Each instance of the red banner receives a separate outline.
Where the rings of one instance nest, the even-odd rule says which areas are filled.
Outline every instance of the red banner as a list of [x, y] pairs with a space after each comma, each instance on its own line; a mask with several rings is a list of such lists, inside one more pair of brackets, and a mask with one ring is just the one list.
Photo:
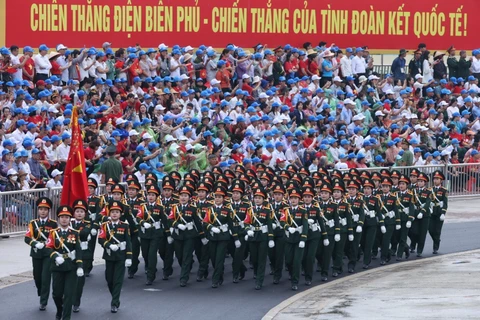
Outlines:
[[175, 44], [197, 47], [202, 44], [222, 49], [228, 42], [248, 49], [259, 43], [267, 44], [270, 48], [288, 43], [299, 47], [306, 42], [311, 42], [315, 47], [321, 40], [341, 47], [366, 45], [373, 49], [386, 50], [413, 49], [421, 42], [427, 43], [428, 48], [445, 50], [452, 45], [459, 49], [472, 50], [476, 44], [475, 32], [480, 31], [480, 19], [474, 17], [475, 13], [480, 11], [480, 0], [443, 1], [431, 0], [422, 1], [414, 0], [393, 1], [377, 0], [355, 1], [270, 0], [76, 0], [57, 0], [15, 1], [6, 2], [6, 45], [32, 46], [37, 48], [42, 42], [52, 47], [60, 43], [72, 48], [99, 46], [106, 41], [112, 42], [114, 48], [140, 45], [145, 48], [156, 47], [161, 43], [171, 46]]

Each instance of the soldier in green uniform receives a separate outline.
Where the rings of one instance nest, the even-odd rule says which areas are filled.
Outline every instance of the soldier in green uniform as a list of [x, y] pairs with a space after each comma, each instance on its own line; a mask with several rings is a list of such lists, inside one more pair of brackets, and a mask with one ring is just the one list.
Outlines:
[[321, 215], [321, 210], [319, 204], [313, 201], [315, 194], [314, 189], [310, 186], [305, 186], [303, 190], [303, 197], [304, 207], [307, 213], [308, 231], [306, 243], [303, 258], [303, 267], [305, 275], [305, 283], [308, 287], [311, 285], [313, 278], [313, 272], [316, 255], [321, 238], [327, 236], [324, 220]]
[[433, 176], [432, 201], [433, 208], [432, 213], [430, 218], [429, 233], [433, 241], [433, 254], [437, 254], [439, 249], [441, 238], [441, 233], [446, 213], [448, 206], [448, 190], [441, 185], [445, 179], [445, 177], [441, 171], [435, 171]]
[[237, 283], [245, 277], [245, 273], [247, 269], [243, 262], [245, 255], [247, 244], [245, 240], [245, 236], [246, 234], [244, 221], [248, 211], [251, 207], [251, 203], [243, 199], [245, 185], [241, 181], [237, 180], [237, 182], [233, 184], [232, 191], [232, 196], [230, 204], [233, 215], [233, 228], [232, 233], [237, 234], [237, 240], [235, 240], [235, 251], [233, 257], [232, 267], [233, 275], [233, 283]]
[[353, 229], [353, 220], [350, 211], [350, 205], [344, 198], [344, 193], [345, 189], [341, 180], [335, 180], [333, 190], [333, 201], [337, 206], [337, 210], [339, 221], [339, 232], [335, 236], [335, 243], [333, 255], [333, 270], [332, 277], [338, 277], [343, 271], [343, 260], [345, 249], [345, 245], [347, 241], [351, 242], [354, 240]]
[[414, 228], [413, 232], [416, 236], [417, 244], [417, 257], [421, 257], [423, 252], [427, 234], [429, 227], [430, 215], [431, 213], [430, 208], [432, 196], [432, 190], [425, 185], [430, 181], [427, 175], [423, 173], [419, 173], [417, 184], [418, 187], [415, 194], [416, 206], [415, 214], [416, 214], [414, 222], [412, 228]]
[[348, 194], [347, 201], [350, 205], [350, 212], [352, 216], [352, 220], [353, 222], [352, 227], [354, 231], [354, 240], [347, 243], [346, 248], [347, 255], [349, 260], [348, 265], [348, 273], [354, 273], [357, 260], [358, 260], [358, 252], [362, 235], [365, 217], [364, 204], [363, 197], [357, 193], [360, 187], [358, 183], [352, 180], [348, 183], [347, 188]]
[[25, 243], [31, 247], [30, 256], [32, 259], [34, 283], [37, 289], [37, 294], [40, 298], [40, 304], [39, 309], [42, 311], [46, 310], [47, 305], [50, 292], [51, 282], [50, 258], [48, 251], [45, 247], [50, 231], [57, 228], [57, 223], [55, 220], [49, 219], [50, 210], [52, 209], [52, 201], [45, 197], [40, 197], [36, 202], [38, 218], [30, 221], [25, 237]]
[[193, 260], [193, 255], [195, 238], [200, 237], [204, 237], [204, 233], [202, 227], [198, 209], [193, 203], [189, 203], [193, 190], [187, 186], [183, 186], [179, 192], [179, 203], [172, 205], [170, 214], [168, 218], [172, 229], [173, 229], [172, 236], [174, 243], [175, 254], [181, 267], [180, 280], [180, 286], [185, 287], [189, 279], [189, 274], [192, 268]]
[[368, 269], [372, 259], [372, 251], [379, 226], [382, 231], [386, 231], [384, 220], [382, 213], [382, 207], [383, 205], [379, 196], [374, 196], [373, 193], [374, 184], [372, 180], [368, 179], [363, 182], [363, 191], [364, 195], [363, 197], [365, 212], [365, 220], [363, 229], [362, 244], [363, 254], [364, 252], [363, 261], [363, 269]]
[[396, 230], [398, 242], [398, 248], [396, 253], [397, 261], [401, 261], [403, 257], [403, 253], [405, 253], [407, 259], [410, 254], [408, 245], [407, 244], [407, 238], [409, 230], [412, 224], [415, 207], [414, 205], [415, 199], [412, 191], [408, 190], [408, 186], [410, 185], [410, 179], [404, 175], [401, 175], [398, 185], [399, 189], [397, 193], [398, 203], [398, 209], [400, 214], [401, 226], [401, 230]]
[[167, 217], [164, 211], [164, 207], [159, 202], [160, 191], [157, 185], [150, 185], [147, 190], [147, 202], [143, 209], [136, 215], [140, 226], [140, 238], [142, 255], [144, 258], [147, 277], [146, 285], [152, 285], [152, 284], [156, 277], [157, 267], [157, 253], [160, 239], [163, 235], [164, 231], [163, 226], [168, 225], [167, 221]]
[[77, 278], [84, 276], [81, 245], [79, 232], [71, 228], [70, 225], [73, 211], [71, 207], [62, 205], [57, 210], [59, 228], [51, 230], [46, 245], [47, 252], [52, 260], [51, 266], [53, 285], [52, 296], [57, 308], [56, 319], [70, 320], [71, 316], [73, 299]]
[[244, 222], [246, 226], [247, 234], [245, 238], [247, 242], [248, 240], [251, 259], [253, 265], [255, 282], [255, 290], [259, 290], [262, 288], [264, 279], [268, 252], [268, 248], [273, 248], [275, 245], [272, 224], [272, 214], [270, 207], [265, 206], [264, 202], [267, 197], [266, 191], [259, 187], [253, 190], [254, 202], [254, 206], [248, 211]]
[[[171, 233], [165, 233], [160, 239], [159, 247], [158, 252], [163, 261], [163, 280], [168, 280], [173, 272], [173, 258], [174, 252], [173, 239]], [[175, 189], [175, 184], [173, 178], [166, 176], [162, 182], [162, 204], [166, 213], [168, 217], [171, 213], [171, 209], [172, 205], [178, 203], [178, 200], [173, 196], [173, 192]], [[164, 226], [164, 230], [170, 227]]]
[[[224, 280], [224, 270], [225, 256], [227, 251], [227, 247], [231, 237], [230, 232], [233, 228], [233, 213], [230, 207], [226, 205], [225, 199], [226, 195], [226, 189], [219, 185], [215, 186], [214, 194], [215, 196], [213, 206], [210, 207], [210, 211], [206, 214], [203, 221], [205, 232], [210, 234], [210, 256], [214, 269], [212, 277], [212, 288], [218, 288], [218, 286], [222, 285]], [[238, 248], [240, 243], [237, 234], [232, 232], [236, 247]]]
[[89, 275], [93, 267], [93, 259], [97, 240], [97, 236], [99, 225], [101, 218], [99, 214], [103, 208], [104, 204], [102, 198], [95, 194], [98, 184], [96, 180], [90, 177], [87, 182], [88, 186], [89, 196], [87, 197], [88, 209], [88, 215], [84, 218], [90, 222], [90, 226], [91, 234], [89, 241], [88, 239], [89, 252], [91, 252], [91, 259], [90, 255], [86, 261], [84, 258], [84, 263], [85, 277], [89, 277]]
[[[408, 236], [410, 239], [410, 253], [414, 253], [415, 251], [418, 236], [417, 233], [418, 228], [417, 228], [416, 224], [415, 219], [412, 221], [412, 226], [409, 230]], [[416, 198], [417, 186], [418, 176], [420, 172], [416, 169], [412, 169], [412, 170], [409, 176], [411, 182], [408, 188], [413, 193], [415, 201], [413, 202], [416, 202]], [[413, 214], [415, 218], [416, 214], [415, 212], [411, 214]], [[415, 209], [416, 211], [416, 207], [415, 205]]]
[[112, 192], [113, 188], [118, 182], [117, 180], [113, 178], [109, 178], [106, 182], [105, 191], [106, 193], [101, 196], [104, 206], [108, 204], [111, 201], [109, 200], [113, 200], [113, 194]]
[[274, 237], [275, 247], [269, 249], [269, 259], [271, 264], [271, 268], [273, 272], [273, 283], [277, 285], [282, 277], [282, 272], [284, 267], [285, 249], [285, 232], [281, 225], [280, 219], [285, 209], [288, 208], [288, 204], [284, 199], [286, 191], [284, 187], [279, 182], [272, 188], [273, 194], [273, 202], [271, 205], [273, 212], [272, 222], [272, 226]]
[[[71, 227], [79, 233], [80, 242], [80, 246], [82, 251], [82, 257], [84, 265], [87, 260], [93, 261], [93, 254], [89, 248], [89, 241], [91, 238], [91, 225], [89, 220], [85, 220], [88, 208], [88, 204], [85, 200], [79, 199], [73, 202], [74, 217], [71, 221]], [[76, 288], [73, 300], [73, 304], [72, 311], [75, 313], [79, 312], [79, 308], [81, 303], [81, 299], [85, 282], [85, 276], [81, 276], [83, 277], [78, 277], [77, 282]]]
[[[197, 273], [197, 282], [201, 282], [203, 279], [207, 279], [208, 275], [208, 271], [210, 258], [209, 243], [209, 235], [207, 232], [204, 237], [197, 237], [195, 241], [195, 250], [199, 265]], [[197, 198], [195, 204], [197, 206], [201, 220], [203, 220], [213, 204], [213, 200], [208, 200], [207, 197], [211, 187], [209, 183], [210, 179], [206, 178], [200, 182], [197, 188]]]
[[325, 183], [320, 186], [320, 200], [319, 204], [322, 211], [321, 215], [325, 222], [325, 227], [327, 235], [323, 235], [323, 246], [318, 246], [316, 257], [321, 270], [321, 281], [327, 281], [335, 243], [335, 238], [341, 237], [340, 235], [336, 236], [340, 230], [339, 225], [339, 219], [336, 204], [331, 200], [332, 190], [330, 184]]
[[395, 194], [390, 191], [391, 190], [392, 182], [390, 178], [385, 177], [381, 183], [382, 193], [381, 197], [382, 205], [381, 211], [384, 216], [385, 228], [386, 233], [383, 233], [383, 228], [382, 231], [383, 235], [381, 245], [381, 265], [384, 265], [391, 260], [390, 247], [391, 239], [393, 235], [395, 229], [399, 231], [401, 227], [400, 220], [400, 216], [398, 210], [398, 200]]
[[295, 187], [290, 190], [289, 194], [290, 206], [284, 210], [280, 220], [286, 235], [285, 244], [285, 264], [289, 272], [291, 283], [291, 287], [294, 291], [298, 290], [298, 285], [303, 257], [304, 248], [307, 240], [308, 228], [308, 218], [306, 209], [299, 205], [302, 196], [299, 189], [298, 191]]
[[130, 230], [132, 246], [132, 265], [128, 269], [128, 278], [132, 279], [138, 270], [140, 249], [139, 232], [137, 215], [142, 211], [144, 206], [145, 200], [140, 193], [141, 187], [139, 183], [135, 180], [131, 180], [127, 186], [127, 195], [126, 202], [129, 206], [132, 214], [134, 218], [134, 224], [129, 226]]
[[108, 212], [110, 219], [106, 222], [102, 223], [98, 237], [99, 243], [104, 249], [103, 258], [106, 264], [105, 276], [109, 291], [112, 297], [111, 304], [111, 312], [116, 313], [120, 305], [120, 295], [123, 283], [125, 272], [125, 268], [132, 266], [132, 247], [130, 235], [130, 229], [127, 223], [120, 220], [125, 206], [119, 201], [112, 200], [108, 205]]

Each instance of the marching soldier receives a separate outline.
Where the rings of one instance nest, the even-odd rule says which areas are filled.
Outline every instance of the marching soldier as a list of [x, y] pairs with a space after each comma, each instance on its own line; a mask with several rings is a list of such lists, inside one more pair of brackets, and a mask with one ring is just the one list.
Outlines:
[[109, 200], [113, 200], [113, 194], [112, 192], [113, 188], [118, 182], [117, 180], [113, 178], [109, 178], [106, 183], [105, 190], [106, 193], [101, 196], [102, 198], [103, 196], [103, 204], [106, 205], [111, 201]]
[[347, 243], [347, 255], [349, 260], [348, 265], [348, 273], [354, 273], [356, 264], [358, 257], [358, 252], [362, 235], [364, 222], [365, 218], [364, 203], [363, 198], [358, 194], [358, 190], [360, 187], [358, 183], [352, 180], [348, 183], [347, 188], [348, 194], [347, 201], [350, 205], [350, 212], [352, 216], [353, 223], [352, 227], [354, 231], [354, 240]]
[[34, 283], [37, 289], [37, 294], [40, 298], [40, 303], [39, 310], [44, 311], [47, 305], [50, 292], [51, 282], [51, 272], [50, 268], [51, 262], [48, 251], [45, 247], [50, 231], [55, 229], [58, 227], [56, 221], [49, 218], [50, 211], [52, 208], [52, 201], [45, 197], [40, 197], [36, 202], [38, 218], [30, 221], [25, 237], [25, 242], [31, 247], [30, 256], [32, 259]]
[[382, 213], [382, 203], [379, 195], [373, 196], [374, 184], [372, 180], [367, 179], [363, 183], [363, 189], [364, 197], [363, 197], [365, 212], [365, 219], [362, 238], [363, 260], [363, 269], [368, 269], [372, 259], [372, 251], [376, 236], [377, 231], [380, 225], [380, 230], [385, 231], [384, 219]]
[[150, 185], [147, 190], [147, 202], [144, 209], [137, 214], [137, 218], [140, 226], [140, 240], [142, 255], [144, 258], [147, 277], [146, 285], [152, 285], [152, 284], [156, 277], [157, 267], [157, 253], [160, 239], [165, 231], [169, 234], [169, 230], [164, 230], [162, 227], [168, 225], [166, 215], [163, 206], [159, 203], [158, 199], [160, 195], [160, 191], [157, 185]]
[[288, 205], [284, 199], [286, 191], [282, 184], [277, 184], [272, 188], [273, 194], [273, 202], [271, 205], [273, 210], [272, 221], [272, 230], [273, 228], [275, 247], [269, 249], [269, 257], [273, 274], [273, 284], [279, 284], [284, 266], [285, 244], [285, 232], [281, 225], [280, 219], [283, 213], [284, 209], [288, 208]]
[[336, 210], [337, 210], [339, 220], [338, 233], [335, 234], [335, 243], [333, 255], [333, 270], [332, 277], [338, 277], [343, 271], [343, 260], [345, 245], [348, 238], [349, 243], [354, 240], [353, 229], [353, 222], [351, 213], [349, 212], [350, 206], [347, 201], [346, 202], [343, 195], [344, 193], [344, 187], [340, 180], [336, 180], [333, 189], [333, 201], [337, 206]]
[[435, 171], [433, 176], [432, 201], [433, 206], [432, 213], [430, 219], [429, 233], [433, 241], [433, 254], [437, 254], [439, 249], [441, 238], [441, 233], [446, 213], [448, 206], [448, 190], [441, 185], [445, 179], [445, 177], [441, 171]]
[[400, 216], [401, 224], [401, 229], [394, 232], [398, 234], [396, 237], [398, 240], [398, 248], [396, 252], [397, 260], [401, 262], [404, 251], [407, 259], [410, 255], [409, 248], [407, 244], [407, 239], [408, 233], [411, 227], [414, 216], [413, 216], [415, 208], [414, 203], [415, 201], [414, 196], [412, 191], [408, 190], [408, 186], [410, 185], [410, 179], [402, 174], [399, 180], [397, 196], [398, 198], [398, 208]]
[[[87, 260], [89, 260], [89, 266], [93, 260], [93, 252], [90, 251], [89, 246], [89, 241], [91, 238], [91, 226], [89, 221], [85, 219], [86, 214], [88, 209], [88, 205], [86, 201], [80, 199], [73, 202], [74, 217], [71, 221], [71, 227], [78, 232], [80, 240], [80, 246], [82, 251], [82, 255], [84, 266]], [[77, 282], [76, 288], [73, 300], [73, 305], [72, 310], [75, 314], [81, 310], [79, 308], [81, 303], [81, 299], [85, 282], [85, 276], [81, 276], [83, 277], [78, 277]]]
[[[210, 258], [209, 243], [209, 234], [207, 233], [204, 238], [197, 237], [195, 240], [195, 251], [199, 264], [197, 275], [197, 282], [201, 282], [203, 279], [207, 279], [208, 275], [208, 271]], [[202, 221], [212, 205], [213, 205], [213, 201], [207, 199], [207, 197], [211, 187], [212, 186], [208, 183], [209, 179], [205, 179], [204, 181], [200, 182], [197, 188], [197, 198], [195, 204], [198, 208], [198, 212]]]
[[245, 273], [247, 269], [243, 261], [245, 258], [247, 243], [244, 238], [246, 234], [244, 221], [248, 211], [251, 207], [250, 202], [243, 199], [245, 187], [239, 180], [233, 185], [232, 192], [232, 196], [230, 205], [233, 213], [233, 228], [232, 232], [237, 235], [237, 240], [235, 240], [235, 251], [233, 257], [232, 267], [233, 271], [233, 283], [237, 283], [245, 277]]
[[[173, 272], [173, 258], [174, 252], [173, 239], [171, 234], [165, 233], [160, 239], [158, 252], [163, 261], [163, 280], [168, 280]], [[162, 204], [167, 215], [171, 215], [171, 209], [172, 205], [178, 203], [178, 200], [173, 196], [173, 192], [175, 189], [175, 185], [174, 181], [171, 177], [165, 176], [162, 182]]]
[[87, 181], [89, 196], [87, 197], [88, 209], [89, 215], [84, 218], [90, 222], [91, 237], [88, 241], [89, 249], [88, 249], [91, 254], [91, 260], [89, 256], [87, 261], [84, 260], [85, 277], [89, 277], [89, 275], [93, 267], [93, 258], [95, 250], [97, 240], [97, 236], [99, 225], [101, 218], [99, 214], [104, 206], [103, 199], [95, 194], [98, 184], [96, 180], [90, 177]]
[[430, 214], [431, 213], [430, 208], [432, 196], [432, 190], [425, 185], [429, 182], [428, 176], [424, 173], [420, 173], [418, 177], [417, 184], [417, 189], [415, 194], [416, 206], [415, 215], [416, 213], [415, 219], [413, 223], [412, 230], [417, 248], [417, 257], [421, 257], [422, 255], [426, 239], [426, 236], [429, 228]]
[[304, 187], [303, 194], [304, 207], [307, 214], [308, 230], [306, 243], [303, 258], [303, 265], [305, 276], [305, 283], [308, 287], [312, 283], [315, 260], [316, 255], [321, 238], [327, 236], [324, 220], [321, 214], [321, 210], [319, 204], [313, 202], [315, 193], [311, 185], [306, 187]]
[[[144, 206], [145, 200], [140, 194], [141, 187], [139, 183], [135, 180], [130, 180], [127, 186], [127, 197], [126, 201], [130, 208], [133, 218], [140, 214], [144, 211]], [[129, 226], [130, 228], [131, 239], [132, 247], [132, 265], [128, 269], [128, 278], [132, 279], [138, 270], [140, 249], [139, 233], [138, 226], [138, 221], [135, 217], [134, 224]]]
[[123, 283], [125, 272], [125, 268], [132, 266], [132, 245], [130, 235], [130, 229], [127, 223], [120, 220], [125, 207], [121, 202], [113, 200], [108, 204], [108, 214], [111, 219], [106, 222], [102, 223], [98, 237], [99, 243], [104, 249], [103, 258], [106, 264], [105, 276], [109, 291], [112, 297], [111, 304], [111, 312], [115, 314], [120, 306], [120, 295]]
[[77, 278], [84, 276], [83, 264], [82, 257], [81, 242], [78, 231], [71, 228], [70, 225], [73, 209], [68, 206], [60, 206], [57, 210], [58, 221], [59, 227], [50, 231], [48, 240], [46, 244], [47, 251], [52, 260], [51, 270], [52, 272], [53, 287], [52, 296], [57, 308], [56, 319], [61, 319], [70, 320], [71, 316], [73, 299]]
[[267, 196], [264, 190], [260, 188], [256, 188], [253, 192], [254, 199], [254, 206], [248, 211], [244, 222], [247, 226], [247, 236], [244, 238], [248, 241], [251, 258], [254, 270], [255, 286], [255, 290], [261, 290], [263, 284], [265, 273], [266, 263], [268, 252], [268, 248], [273, 248], [275, 245], [272, 226], [272, 213], [270, 208], [264, 205]]
[[384, 219], [385, 227], [380, 229], [383, 234], [381, 245], [381, 265], [384, 265], [391, 260], [390, 245], [394, 230], [400, 230], [401, 226], [397, 203], [399, 202], [395, 194], [390, 192], [392, 184], [392, 182], [390, 178], [385, 177], [382, 181], [381, 184], [382, 193], [381, 197], [382, 205], [382, 213], [385, 217]]
[[316, 257], [321, 269], [321, 281], [327, 281], [334, 248], [336, 240], [340, 238], [339, 231], [340, 231], [339, 224], [339, 218], [336, 204], [331, 200], [332, 190], [330, 185], [323, 183], [320, 188], [320, 202], [319, 204], [323, 214], [323, 218], [325, 221], [325, 227], [327, 235], [323, 237], [323, 246], [318, 246]]
[[189, 204], [192, 193], [192, 189], [187, 186], [183, 186], [179, 192], [179, 203], [172, 205], [170, 214], [168, 218], [173, 231], [171, 236], [174, 240], [174, 244], [175, 254], [181, 267], [180, 280], [180, 286], [185, 287], [189, 279], [189, 274], [192, 268], [193, 260], [194, 242], [196, 237], [204, 237], [200, 218], [197, 207], [193, 204]]

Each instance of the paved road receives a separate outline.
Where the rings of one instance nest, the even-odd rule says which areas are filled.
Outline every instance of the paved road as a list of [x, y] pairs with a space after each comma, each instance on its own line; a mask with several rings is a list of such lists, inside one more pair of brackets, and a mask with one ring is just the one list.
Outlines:
[[[81, 312], [73, 315], [73, 319], [159, 319], [163, 320], [172, 319], [186, 319], [209, 320], [224, 319], [259, 320], [271, 308], [296, 293], [290, 290], [289, 282], [285, 277], [279, 285], [271, 284], [272, 276], [267, 275], [264, 288], [260, 291], [255, 291], [250, 270], [244, 281], [238, 284], [230, 283], [231, 277], [230, 258], [226, 264], [226, 281], [223, 286], [218, 289], [211, 289], [209, 281], [201, 283], [194, 282], [195, 277], [192, 272], [190, 283], [185, 289], [179, 286], [177, 265], [173, 277], [168, 281], [157, 280], [151, 288], [144, 285], [144, 276], [139, 274], [134, 280], [125, 279], [121, 300], [122, 304], [118, 314], [111, 314], [109, 307], [110, 298], [104, 278], [104, 266], [95, 266], [93, 271], [85, 286], [82, 304]], [[36, 296], [33, 281], [23, 283], [0, 289], [0, 301], [2, 302], [1, 319], [26, 319], [35, 318], [36, 320], [53, 319], [55, 314], [55, 306], [51, 299], [46, 312], [38, 312], [38, 300]], [[442, 254], [475, 249], [480, 248], [479, 234], [480, 222], [472, 222], [463, 223], [451, 223], [445, 224], [441, 249]], [[432, 244], [428, 236], [425, 253], [426, 257], [430, 256]], [[318, 272], [315, 276], [314, 284], [320, 284]], [[299, 288], [303, 290], [307, 288], [302, 284]], [[377, 266], [378, 260], [371, 265]], [[192, 269], [196, 271], [197, 265]]]

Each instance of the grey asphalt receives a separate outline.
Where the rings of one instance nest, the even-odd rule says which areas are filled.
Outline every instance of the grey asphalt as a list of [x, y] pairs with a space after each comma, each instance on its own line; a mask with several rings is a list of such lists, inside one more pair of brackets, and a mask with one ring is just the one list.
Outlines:
[[[168, 319], [225, 320], [257, 320], [262, 318], [271, 308], [293, 295], [309, 287], [304, 286], [302, 281], [297, 292], [292, 291], [286, 274], [279, 285], [272, 285], [272, 276], [267, 274], [263, 289], [259, 291], [254, 290], [252, 271], [248, 271], [246, 278], [238, 284], [232, 284], [231, 259], [227, 259], [226, 266], [225, 282], [219, 289], [211, 289], [209, 280], [198, 283], [194, 280], [196, 275], [192, 272], [189, 284], [184, 288], [179, 287], [178, 264], [174, 268], [174, 275], [167, 281], [161, 280], [161, 270], [158, 274], [159, 277], [151, 287], [145, 287], [145, 274], [137, 273], [135, 279], [125, 279], [121, 299], [121, 306], [117, 314], [110, 314], [110, 297], [104, 277], [104, 265], [99, 265], [94, 267], [90, 277], [86, 281], [80, 314], [73, 314], [72, 319]], [[28, 319], [33, 318], [37, 320], [55, 319], [55, 307], [51, 298], [46, 311], [38, 311], [38, 299], [33, 281], [23, 283], [0, 289], [1, 312], [0, 319]], [[448, 223], [444, 225], [440, 254], [459, 252], [480, 248], [479, 233], [480, 221], [462, 223]], [[431, 256], [432, 241], [428, 235], [424, 257]], [[314, 285], [321, 285], [318, 272], [314, 276]], [[380, 261], [376, 260], [370, 266], [377, 267]], [[195, 262], [193, 269], [195, 273], [198, 266]]]

